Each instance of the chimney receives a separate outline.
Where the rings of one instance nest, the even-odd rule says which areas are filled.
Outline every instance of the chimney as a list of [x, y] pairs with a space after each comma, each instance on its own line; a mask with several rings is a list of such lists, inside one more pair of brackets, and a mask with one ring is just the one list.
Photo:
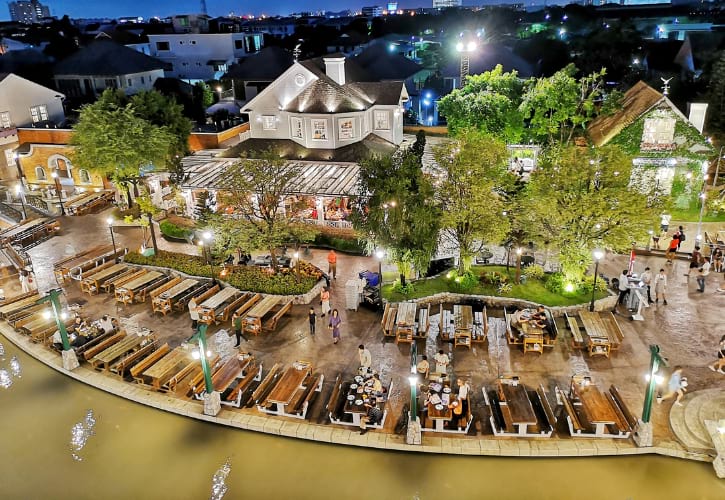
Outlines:
[[689, 110], [689, 114], [688, 119], [695, 127], [701, 134], [703, 131], [708, 103], [688, 103]]
[[324, 57], [323, 60], [325, 64], [325, 71], [327, 76], [340, 85], [345, 85], [345, 56], [340, 56], [338, 57]]

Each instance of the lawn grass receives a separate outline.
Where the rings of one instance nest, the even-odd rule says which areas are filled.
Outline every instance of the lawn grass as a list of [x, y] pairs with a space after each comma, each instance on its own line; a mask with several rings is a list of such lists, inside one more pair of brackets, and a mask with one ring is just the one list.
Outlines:
[[[670, 211], [672, 217], [672, 221], [683, 222], [696, 222], [699, 220], [700, 208], [699, 206], [692, 206], [687, 209], [681, 209], [675, 208]], [[704, 222], [725, 222], [725, 213], [712, 213], [704, 212], [702, 220]]]
[[[533, 280], [528, 281], [519, 285], [514, 285], [511, 293], [502, 297], [523, 299], [548, 306], [565, 306], [585, 303], [591, 301], [591, 294], [577, 292], [561, 296], [546, 289], [543, 281]], [[445, 273], [434, 278], [426, 280], [412, 281], [415, 291], [406, 295], [393, 291], [393, 284], [383, 285], [383, 297], [392, 302], [396, 302], [424, 297], [444, 292], [457, 292], [451, 285], [451, 281], [446, 279]], [[501, 296], [493, 285], [484, 284], [479, 282], [472, 290], [463, 293], [478, 295]], [[479, 276], [482, 272], [496, 271], [507, 275], [506, 266], [475, 266], [471, 269]], [[515, 280], [515, 269], [511, 268], [508, 273], [510, 281]], [[607, 292], [597, 292], [594, 297], [598, 299], [607, 296]]]

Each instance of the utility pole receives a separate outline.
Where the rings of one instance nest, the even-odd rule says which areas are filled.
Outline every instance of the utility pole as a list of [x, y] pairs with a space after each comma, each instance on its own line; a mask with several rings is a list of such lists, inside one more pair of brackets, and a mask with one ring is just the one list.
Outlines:
[[61, 310], [61, 306], [59, 298], [62, 293], [61, 288], [57, 288], [48, 291], [45, 297], [37, 300], [35, 304], [50, 303], [52, 308], [52, 313], [62, 340], [63, 349], [62, 354], [63, 368], [69, 371], [73, 370], [79, 366], [79, 363], [75, 352], [71, 346], [62, 316]]

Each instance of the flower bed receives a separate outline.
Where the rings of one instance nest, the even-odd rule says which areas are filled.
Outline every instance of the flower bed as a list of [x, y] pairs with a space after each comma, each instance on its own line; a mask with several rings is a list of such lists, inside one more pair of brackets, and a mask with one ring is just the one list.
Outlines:
[[[227, 269], [227, 272], [222, 279], [239, 290], [277, 295], [297, 295], [304, 294], [313, 288], [323, 275], [322, 271], [309, 263], [300, 262], [300, 279], [297, 283], [294, 269], [282, 269], [276, 274], [272, 274], [270, 270], [254, 266], [236, 266]], [[162, 267], [176, 270], [189, 275], [203, 277], [209, 276], [210, 267], [202, 257], [179, 253], [163, 251], [159, 251], [158, 255], [147, 257], [131, 251], [123, 258], [127, 263]], [[216, 270], [221, 270], [217, 265]]]

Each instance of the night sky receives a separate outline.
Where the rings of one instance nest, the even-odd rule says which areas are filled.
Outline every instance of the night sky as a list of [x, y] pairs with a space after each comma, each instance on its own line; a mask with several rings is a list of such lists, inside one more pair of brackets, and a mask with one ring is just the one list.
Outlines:
[[[155, 16], [165, 17], [172, 14], [195, 13], [200, 10], [200, 0], [124, 0], [120, 1], [102, 0], [40, 0], [50, 7], [52, 15], [59, 17], [66, 14], [73, 18], [83, 18], [106, 17], [115, 18], [123, 16], [141, 16], [147, 18]], [[319, 10], [338, 11], [346, 9], [358, 10], [365, 5], [378, 5], [384, 8], [388, 0], [254, 0], [250, 1], [232, 0], [206, 0], [209, 14], [213, 16], [226, 15], [232, 12], [238, 15], [255, 14], [287, 14], [304, 10]], [[432, 7], [432, 0], [399, 0], [398, 4], [399, 8]], [[465, 5], [478, 5], [488, 3], [514, 3], [515, 0], [464, 0]], [[9, 19], [9, 14], [4, 1], [0, 7], [0, 19], [5, 20]]]

